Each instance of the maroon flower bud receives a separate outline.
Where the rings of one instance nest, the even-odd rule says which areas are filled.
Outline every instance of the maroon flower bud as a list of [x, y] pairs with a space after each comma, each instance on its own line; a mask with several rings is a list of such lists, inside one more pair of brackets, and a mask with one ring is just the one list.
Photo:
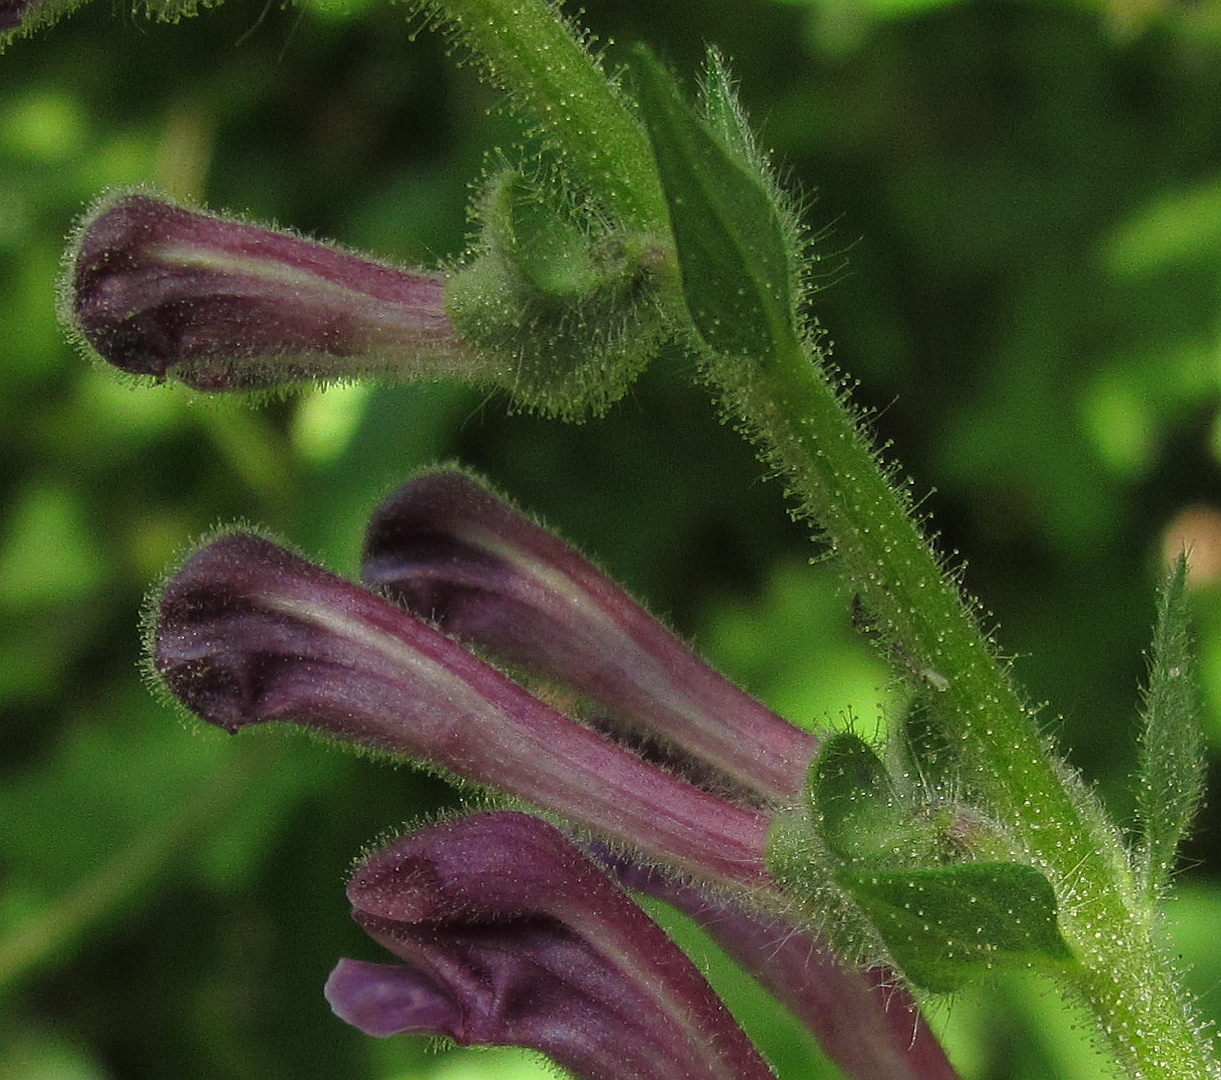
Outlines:
[[443, 307], [443, 284], [438, 277], [404, 271], [292, 235], [185, 209], [139, 192], [106, 199], [91, 212], [80, 228], [63, 299], [65, 322], [88, 347], [124, 371], [161, 380], [174, 379], [201, 390], [251, 390], [311, 380], [342, 380], [371, 375], [480, 377], [481, 372], [469, 352], [461, 348]]
[[552, 826], [522, 813], [500, 812], [454, 820], [419, 831], [374, 854], [357, 872], [347, 888], [356, 921], [377, 941], [406, 962], [395, 966], [341, 960], [327, 983], [327, 998], [339, 1016], [369, 1034], [424, 1033], [446, 1036], [463, 1045], [514, 1045], [537, 1049], [584, 1080], [764, 1080], [773, 1074], [705, 980], [671, 940], [601, 871]]
[[593, 699], [623, 725], [674, 746], [766, 799], [794, 800], [800, 792], [817, 744], [815, 737], [780, 718], [713, 670], [612, 581], [570, 547], [460, 472], [447, 470], [421, 477], [401, 488], [376, 512], [367, 535], [363, 576], [415, 612], [438, 621], [450, 633]]
[[846, 965], [810, 931], [778, 915], [747, 910], [722, 897], [710, 895], [659, 870], [610, 853], [599, 846], [593, 854], [626, 887], [663, 900], [695, 921], [734, 959], [814, 1034], [827, 1056], [852, 1080], [957, 1080], [957, 1075], [907, 990], [891, 970], [879, 967], [863, 970]]
[[335, 738], [431, 762], [464, 779], [501, 790], [708, 881], [773, 887], [763, 861], [769, 823], [766, 816], [693, 786], [551, 708], [431, 626], [371, 592], [343, 580], [256, 535], [227, 534], [196, 552], [170, 580], [154, 614], [152, 662], [170, 691], [194, 713], [233, 732], [249, 724], [280, 720], [299, 721]]

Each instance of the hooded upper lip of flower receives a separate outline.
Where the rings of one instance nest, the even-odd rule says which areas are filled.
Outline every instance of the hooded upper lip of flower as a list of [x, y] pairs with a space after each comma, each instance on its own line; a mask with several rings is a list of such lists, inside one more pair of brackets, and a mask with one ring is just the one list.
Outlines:
[[429, 473], [403, 486], [379, 507], [368, 530], [363, 567], [364, 580], [385, 589], [408, 609], [439, 622], [449, 633], [592, 699], [629, 733], [660, 742], [765, 802], [790, 803], [799, 797], [818, 740], [767, 709], [705, 663], [613, 581], [556, 536], [455, 468]]
[[328, 982], [328, 998], [339, 1015], [374, 1035], [411, 1031], [446, 1035], [463, 1044], [508, 1044], [535, 1047], [585, 1080], [761, 1080], [773, 1074], [704, 979], [670, 939], [616, 885], [555, 828], [525, 813], [495, 812], [451, 820], [410, 834], [368, 858], [347, 887], [354, 917], [371, 936], [408, 963], [394, 967], [342, 960]]

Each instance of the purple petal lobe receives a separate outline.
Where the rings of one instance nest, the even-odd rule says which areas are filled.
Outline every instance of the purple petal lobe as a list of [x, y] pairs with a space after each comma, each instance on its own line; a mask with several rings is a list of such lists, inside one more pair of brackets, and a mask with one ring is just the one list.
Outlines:
[[382, 964], [342, 959], [328, 978], [324, 992], [327, 1000], [338, 1017], [368, 1035], [382, 1037], [400, 1034], [431, 1034], [452, 1037], [460, 1030], [461, 1010], [445, 992], [420, 972], [402, 964]]
[[348, 889], [356, 920], [375, 939], [404, 961], [402, 972], [390, 977], [374, 966], [342, 961], [327, 986], [334, 1011], [368, 1032], [422, 1031], [422, 1017], [436, 1016], [429, 1033], [449, 1036], [462, 1045], [515, 1045], [537, 1049], [585, 1080], [765, 1080], [771, 1072], [700, 974], [668, 937], [603, 873], [554, 827], [523, 813], [496, 812], [449, 821], [409, 835], [373, 855], [355, 874]]
[[792, 800], [799, 794], [817, 743], [814, 737], [775, 715], [709, 667], [620, 588], [574, 550], [459, 471], [446, 470], [421, 477], [400, 489], [377, 511], [367, 535], [363, 575], [368, 583], [386, 588], [409, 609], [440, 621], [447, 631], [581, 693], [612, 712], [620, 724], [669, 745], [766, 799]]
[[170, 691], [192, 711], [231, 732], [253, 723], [291, 719], [341, 740], [429, 761], [463, 778], [507, 792], [710, 881], [768, 887], [772, 882], [763, 862], [769, 821], [761, 812], [731, 803], [664, 771], [540, 701], [430, 625], [363, 588], [343, 580], [260, 537], [235, 532], [198, 550], [169, 581], [156, 610], [152, 649], [154, 667]]
[[88, 345], [115, 366], [134, 374], [179, 380], [204, 391], [256, 389], [316, 378], [342, 379], [366, 375], [476, 375], [443, 310], [443, 283], [436, 277], [400, 270], [282, 232], [188, 210], [142, 193], [106, 199], [81, 226], [67, 292], [68, 322]]

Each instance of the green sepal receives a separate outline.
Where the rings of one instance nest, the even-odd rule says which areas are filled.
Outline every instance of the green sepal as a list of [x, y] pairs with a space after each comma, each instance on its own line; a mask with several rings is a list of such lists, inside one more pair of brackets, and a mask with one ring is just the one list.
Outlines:
[[829, 737], [821, 747], [810, 771], [807, 784], [807, 797], [811, 813], [818, 825], [828, 849], [839, 858], [849, 861], [871, 861], [886, 858], [905, 846], [906, 822], [884, 764], [871, 747], [856, 735], [841, 731]]
[[927, 787], [897, 782], [877, 753], [863, 739], [848, 733], [837, 733], [825, 741], [809, 772], [806, 793], [811, 818], [827, 850], [842, 864], [892, 869], [935, 866], [967, 857], [992, 857], [996, 851], [992, 832], [976, 809], [943, 796], [929, 800]]
[[1190, 618], [1186, 591], [1187, 559], [1179, 557], [1162, 587], [1151, 653], [1149, 684], [1145, 693], [1144, 726], [1141, 739], [1137, 809], [1140, 837], [1136, 858], [1138, 874], [1151, 899], [1169, 880], [1175, 867], [1178, 848], [1193, 820], [1203, 794], [1205, 777], [1204, 736], [1199, 714], [1199, 696], [1189, 629]]
[[1014, 863], [971, 863], [934, 869], [897, 871], [841, 870], [834, 877], [869, 918], [884, 941], [895, 964], [917, 985], [934, 992], [951, 992], [990, 970], [1022, 968], [1062, 973], [1077, 962], [1059, 930], [1055, 894], [1046, 877], [1032, 866]]
[[667, 70], [644, 46], [637, 46], [631, 61], [639, 102], [669, 210], [685, 301], [694, 326], [709, 349], [720, 354], [765, 357], [779, 350], [787, 352], [799, 344], [790, 236], [770, 182], [740, 145], [717, 136], [725, 117], [706, 122], [684, 101]]
[[656, 241], [614, 229], [595, 209], [569, 193], [554, 174], [536, 182], [508, 168], [493, 178], [476, 207], [482, 226], [479, 251], [447, 280], [446, 311], [467, 344], [489, 357], [490, 366], [502, 372], [501, 382], [524, 406], [575, 420], [588, 413], [601, 413], [623, 394], [670, 332], [661, 315], [655, 271]]
[[547, 297], [558, 302], [587, 295], [622, 274], [622, 269], [605, 256], [596, 259], [593, 240], [566, 207], [553, 205], [539, 189], [514, 173], [508, 173], [496, 187], [493, 197], [497, 203], [492, 218], [500, 223], [508, 255], [526, 283], [536, 291], [535, 303], [544, 303]]

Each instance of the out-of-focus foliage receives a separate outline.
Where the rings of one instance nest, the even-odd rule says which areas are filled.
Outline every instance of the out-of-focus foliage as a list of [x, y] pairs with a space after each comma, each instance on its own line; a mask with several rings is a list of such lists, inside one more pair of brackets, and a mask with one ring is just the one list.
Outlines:
[[[851, 598], [785, 515], [783, 499], [676, 358], [661, 361], [605, 420], [575, 427], [506, 412], [504, 402], [445, 385], [304, 394], [262, 407], [195, 401], [173, 389], [131, 388], [74, 356], [55, 325], [53, 287], [64, 233], [101, 187], [140, 183], [410, 262], [434, 262], [462, 252], [465, 200], [490, 148], [512, 146], [517, 133], [491, 93], [392, 6], [331, 2], [290, 10], [235, 1], [171, 27], [92, 4], [0, 58], [0, 636], [0, 1075], [18, 1078], [518, 1078], [540, 1075], [529, 1057], [432, 1055], [415, 1040], [368, 1041], [328, 1016], [320, 985], [339, 954], [373, 957], [347, 916], [341, 880], [361, 846], [448, 797], [436, 782], [294, 738], [191, 731], [144, 691], [137, 672], [140, 598], [187, 541], [219, 520], [253, 519], [350, 573], [367, 511], [412, 467], [457, 455], [577, 541], [750, 687], [802, 721], [874, 731], [890, 698], [883, 664], [851, 630]], [[585, 19], [602, 41], [646, 40], [681, 70], [692, 71], [710, 42], [729, 56], [745, 101], [795, 189], [806, 193], [826, 272], [817, 313], [878, 432], [911, 477], [944, 547], [969, 563], [964, 574], [1047, 722], [1120, 820], [1131, 820], [1138, 698], [1163, 551], [1190, 542], [1209, 741], [1221, 753], [1221, 4], [1136, 0], [1090, 3], [588, 0]], [[1096, 1077], [1105, 1069], [1044, 988], [1008, 981], [936, 1011], [968, 1078]], [[1216, 792], [1189, 847], [1186, 897], [1169, 908], [1172, 940], [1190, 962], [1204, 1017], [1221, 1017], [1216, 921], [1221, 889]], [[810, 1045], [687, 928], [681, 930], [789, 1079], [830, 1075]]]

